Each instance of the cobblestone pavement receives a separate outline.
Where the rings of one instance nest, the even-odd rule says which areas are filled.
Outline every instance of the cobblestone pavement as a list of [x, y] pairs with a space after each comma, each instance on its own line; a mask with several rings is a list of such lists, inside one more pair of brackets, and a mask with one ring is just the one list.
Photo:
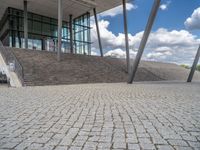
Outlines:
[[185, 150], [200, 150], [200, 84], [170, 83], [160, 83], [148, 84], [138, 83], [133, 85], [129, 85], [121, 83], [118, 84], [102, 84], [80, 85], [57, 86], [41, 87], [30, 87], [14, 89], [10, 88], [0, 88], [0, 149], [12, 149], [21, 150], [25, 149], [36, 150], [49, 150], [53, 149], [58, 150], [63, 150], [68, 149], [73, 150], [86, 149], [84, 150], [131, 149], [155, 149], [168, 150], [172, 149]]

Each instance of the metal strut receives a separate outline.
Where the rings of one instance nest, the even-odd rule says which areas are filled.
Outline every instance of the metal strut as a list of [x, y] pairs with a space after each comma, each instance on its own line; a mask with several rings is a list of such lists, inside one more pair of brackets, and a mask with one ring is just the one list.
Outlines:
[[129, 41], [128, 34], [127, 19], [126, 4], [126, 0], [122, 0], [123, 6], [123, 12], [124, 22], [124, 26], [125, 40], [126, 54], [127, 68], [128, 75], [130, 72], [130, 63], [129, 48]]
[[195, 59], [193, 63], [193, 65], [190, 72], [189, 76], [187, 80], [187, 82], [192, 82], [193, 77], [198, 63], [200, 55], [200, 46], [199, 46]]
[[96, 8], [93, 8], [94, 15], [96, 26], [97, 33], [99, 45], [100, 53], [101, 57], [103, 57], [103, 53], [102, 46], [100, 33], [99, 28], [98, 20], [97, 19]]
[[138, 52], [135, 59], [133, 66], [133, 68], [129, 77], [128, 82], [130, 84], [132, 84], [136, 74], [138, 67], [139, 64], [147, 42], [149, 36], [153, 25], [155, 19], [160, 5], [160, 1], [162, 0], [155, 0], [150, 14], [145, 30], [142, 40], [139, 47]]

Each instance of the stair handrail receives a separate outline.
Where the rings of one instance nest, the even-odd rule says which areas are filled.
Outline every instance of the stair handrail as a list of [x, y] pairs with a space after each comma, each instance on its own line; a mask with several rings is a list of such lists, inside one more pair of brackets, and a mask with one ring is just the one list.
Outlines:
[[14, 70], [12, 70], [16, 73], [22, 84], [23, 86], [24, 84], [24, 77], [23, 68], [21, 64], [19, 62], [14, 54], [8, 47], [6, 48], [3, 44], [1, 40], [0, 41], [0, 53], [1, 53], [4, 60], [6, 64], [7, 64], [10, 68], [12, 63], [14, 66], [13, 65], [14, 69], [13, 67]]

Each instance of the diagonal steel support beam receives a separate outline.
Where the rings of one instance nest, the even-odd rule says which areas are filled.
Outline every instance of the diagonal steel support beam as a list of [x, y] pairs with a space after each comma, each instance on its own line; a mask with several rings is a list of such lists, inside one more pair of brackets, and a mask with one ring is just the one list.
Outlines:
[[127, 17], [126, 4], [126, 0], [122, 0], [123, 6], [123, 12], [124, 22], [124, 26], [125, 40], [126, 54], [127, 68], [128, 75], [130, 72], [130, 63], [129, 48], [129, 43], [128, 32], [127, 21]]
[[160, 2], [162, 0], [154, 0], [154, 3], [150, 14], [144, 34], [139, 47], [138, 52], [135, 59], [133, 66], [133, 68], [129, 77], [128, 82], [130, 84], [132, 84], [136, 74], [138, 67], [139, 64], [147, 42], [149, 36], [153, 25], [155, 19], [158, 11], [159, 10]]
[[193, 77], [198, 63], [200, 56], [200, 46], [199, 46], [195, 59], [193, 63], [193, 65], [190, 72], [189, 76], [187, 80], [187, 82], [192, 82]]
[[96, 27], [98, 39], [100, 52], [101, 57], [103, 57], [103, 52], [102, 47], [101, 38], [100, 34], [98, 21], [96, 12], [96, 8], [93, 8], [94, 15]]

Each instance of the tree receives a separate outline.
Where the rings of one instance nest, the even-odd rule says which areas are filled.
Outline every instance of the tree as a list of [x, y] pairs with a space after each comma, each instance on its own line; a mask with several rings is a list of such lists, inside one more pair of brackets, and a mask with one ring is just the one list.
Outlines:
[[199, 66], [198, 64], [196, 69], [199, 71], [200, 71], [200, 64]]
[[183, 64], [179, 66], [183, 67], [187, 69], [189, 69], [191, 68], [187, 65]]

